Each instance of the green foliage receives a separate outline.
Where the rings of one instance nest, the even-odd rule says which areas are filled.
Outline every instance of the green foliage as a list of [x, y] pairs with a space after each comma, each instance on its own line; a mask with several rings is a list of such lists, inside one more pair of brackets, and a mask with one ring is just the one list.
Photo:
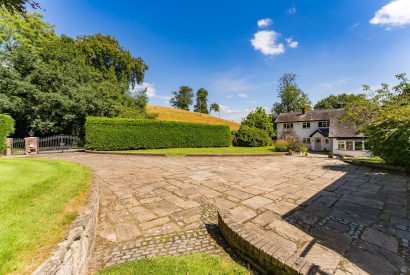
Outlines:
[[220, 113], [220, 105], [216, 103], [212, 103], [210, 107], [210, 109], [209, 114], [210, 114], [212, 110], [216, 112]]
[[0, 154], [5, 151], [6, 147], [6, 138], [11, 134], [14, 132], [14, 120], [8, 115], [0, 114]]
[[273, 111], [275, 115], [279, 115], [280, 113], [287, 112], [294, 112], [299, 111], [303, 108], [310, 110], [311, 103], [306, 93], [301, 90], [298, 86], [296, 82], [296, 75], [292, 73], [286, 73], [279, 79], [279, 83], [277, 89], [277, 95], [279, 98], [281, 100], [273, 105]]
[[26, 6], [29, 5], [34, 9], [39, 9], [41, 8], [38, 2], [31, 0], [0, 0], [0, 7], [3, 7], [11, 12], [27, 13], [27, 9]]
[[274, 145], [275, 146], [275, 150], [278, 152], [288, 152], [290, 147], [289, 144], [289, 142], [284, 140], [277, 140]]
[[410, 167], [410, 83], [404, 74], [399, 74], [395, 77], [401, 82], [391, 90], [388, 84], [382, 84], [381, 88], [375, 91], [370, 90], [369, 86], [364, 86], [364, 90], [369, 93], [368, 97], [364, 100], [352, 102], [346, 106], [346, 111], [340, 120], [354, 123], [358, 128], [358, 132], [362, 132], [367, 137], [366, 146], [369, 149], [377, 156], [381, 157], [388, 164], [400, 166]]
[[170, 100], [170, 105], [174, 107], [180, 109], [189, 111], [189, 107], [193, 102], [193, 96], [194, 96], [192, 88], [188, 86], [181, 86], [178, 92], [174, 91], [172, 93], [173, 96]]
[[197, 91], [196, 96], [196, 104], [194, 107], [194, 112], [205, 113], [203, 114], [208, 114], [208, 107], [207, 103], [208, 99], [207, 100], [208, 95], [208, 91], [206, 89], [202, 88], [201, 88]]
[[313, 109], [330, 109], [345, 108], [346, 106], [352, 102], [357, 101], [361, 101], [366, 99], [366, 95], [364, 94], [357, 94], [359, 95], [342, 93], [336, 96], [335, 95], [331, 95], [323, 99], [316, 103], [316, 104]]
[[135, 149], [176, 148], [205, 147], [222, 147], [229, 146], [231, 142], [231, 137], [229, 127], [224, 125], [219, 125], [201, 124], [167, 121], [116, 118], [112, 119], [108, 118], [88, 117], [86, 123], [86, 148], [93, 150], [130, 150]]
[[145, 71], [149, 68], [144, 62], [142, 58], [134, 58], [129, 51], [125, 50], [114, 37], [109, 35], [105, 36], [101, 34], [96, 34], [89, 36], [82, 36], [77, 39], [77, 43], [87, 57], [87, 63], [101, 72], [104, 78], [112, 81], [116, 81], [126, 90], [128, 90], [130, 84], [133, 88], [138, 83], [143, 83]]
[[271, 115], [266, 112], [264, 108], [260, 107], [259, 107], [254, 111], [249, 113], [246, 118], [243, 119], [241, 124], [246, 126], [253, 127], [266, 131], [270, 137], [273, 137], [274, 135], [273, 123]]
[[250, 127], [246, 125], [242, 124], [236, 135], [236, 142], [238, 146], [251, 147], [259, 147], [266, 146], [270, 145], [271, 141], [271, 139], [266, 131], [254, 127]]
[[[11, 14], [0, 8], [0, 27], [7, 32], [0, 32], [0, 63], [9, 65], [0, 67], [0, 113], [9, 113], [16, 121], [16, 136], [24, 136], [32, 129], [38, 135], [43, 135], [63, 133], [84, 135], [84, 129], [85, 117], [90, 115], [112, 117], [118, 115], [136, 117], [144, 117], [147, 100], [145, 92], [132, 93], [128, 92], [130, 86], [143, 80], [143, 74], [147, 68], [141, 59], [130, 56], [129, 52], [123, 49], [113, 37], [99, 35], [82, 37], [78, 39], [56, 35], [52, 26], [42, 21], [40, 15], [27, 13], [26, 18], [18, 14]], [[93, 59], [100, 60], [104, 54], [105, 63], [101, 64]]]

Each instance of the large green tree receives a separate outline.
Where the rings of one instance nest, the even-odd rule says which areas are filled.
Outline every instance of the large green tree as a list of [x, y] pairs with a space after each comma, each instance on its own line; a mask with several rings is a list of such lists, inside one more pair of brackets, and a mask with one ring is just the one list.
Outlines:
[[368, 86], [364, 86], [364, 90], [367, 94], [367, 98], [362, 100], [357, 100], [349, 103], [346, 107], [346, 113], [339, 119], [356, 124], [358, 132], [364, 133], [367, 138], [367, 143], [366, 147], [371, 150], [374, 154], [381, 157], [388, 163], [396, 165], [410, 167], [410, 83], [405, 74], [399, 74], [395, 76], [399, 80], [399, 84], [395, 86], [391, 89], [388, 84], [382, 84], [380, 89], [374, 91]]
[[27, 8], [28, 4], [31, 8], [35, 9], [39, 9], [40, 7], [39, 3], [37, 1], [29, 0], [0, 0], [0, 6], [2, 6], [6, 9], [12, 12], [16, 12], [25, 13], [27, 12]]
[[251, 112], [242, 120], [241, 125], [245, 125], [251, 127], [257, 128], [266, 131], [270, 137], [274, 137], [274, 132], [272, 119], [270, 114], [267, 113], [264, 108], [260, 107], [257, 107], [256, 110]]
[[203, 114], [208, 114], [208, 92], [206, 89], [202, 88], [200, 88], [196, 93], [196, 103], [194, 107], [194, 112], [205, 113]]
[[193, 102], [193, 98], [194, 94], [193, 93], [193, 89], [188, 86], [180, 86], [180, 87], [179, 91], [173, 91], [172, 94], [170, 101], [171, 106], [175, 107], [176, 108], [189, 111], [189, 107]]
[[[4, 64], [0, 69], [0, 112], [10, 113], [16, 122], [16, 135], [24, 137], [31, 128], [38, 135], [46, 135], [60, 133], [73, 133], [83, 135], [85, 118], [89, 115], [102, 116], [115, 116], [122, 113], [126, 110], [138, 110], [143, 113], [142, 107], [146, 102], [143, 95], [130, 93], [128, 88], [135, 83], [143, 81], [143, 74], [147, 68], [143, 61], [137, 58], [129, 58], [129, 52], [124, 50], [110, 37], [107, 42], [103, 37], [100, 51], [93, 51], [97, 55], [110, 46], [117, 47], [116, 55], [108, 53], [106, 57], [106, 64], [115, 64], [102, 68], [95, 65], [89, 53], [91, 47], [84, 45], [84, 38], [78, 39], [56, 35], [52, 27], [48, 24], [43, 22], [40, 15], [28, 13], [24, 16], [17, 13], [12, 16], [6, 9], [0, 9], [0, 20], [4, 20], [1, 27], [7, 30], [7, 35], [0, 36], [0, 64]], [[140, 64], [141, 68], [137, 70], [136, 65]], [[113, 69], [117, 64], [120, 68]]]
[[210, 114], [212, 110], [219, 113], [219, 117], [220, 115], [220, 105], [214, 102], [214, 103], [211, 104], [209, 114]]
[[298, 86], [296, 82], [296, 75], [292, 73], [285, 73], [280, 77], [278, 86], [277, 87], [277, 96], [281, 101], [274, 103], [272, 110], [276, 117], [279, 113], [287, 112], [291, 112], [300, 111], [303, 107], [308, 111], [311, 107], [311, 102], [308, 97], [306, 93], [301, 90]]
[[353, 101], [360, 101], [366, 99], [366, 95], [364, 94], [353, 94], [341, 93], [343, 94], [335, 95], [331, 95], [321, 100], [315, 104], [314, 109], [334, 109], [343, 108]]

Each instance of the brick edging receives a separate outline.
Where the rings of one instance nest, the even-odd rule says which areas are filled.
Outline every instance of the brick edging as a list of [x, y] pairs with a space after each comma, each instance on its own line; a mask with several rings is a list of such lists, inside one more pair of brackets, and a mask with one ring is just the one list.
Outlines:
[[95, 241], [98, 218], [99, 204], [99, 184], [93, 181], [86, 207], [85, 208], [71, 225], [69, 230], [67, 233], [64, 241], [60, 242], [50, 257], [37, 268], [33, 273], [34, 275], [53, 274], [87, 274], [88, 270], [88, 266]]
[[230, 246], [243, 258], [264, 274], [284, 274], [289, 275], [296, 274], [300, 274], [299, 272], [283, 263], [273, 255], [277, 249], [270, 250], [271, 247], [276, 247], [274, 242], [270, 240], [268, 236], [263, 236], [247, 227], [246, 225], [236, 222], [228, 210], [218, 210], [218, 226], [222, 235]]

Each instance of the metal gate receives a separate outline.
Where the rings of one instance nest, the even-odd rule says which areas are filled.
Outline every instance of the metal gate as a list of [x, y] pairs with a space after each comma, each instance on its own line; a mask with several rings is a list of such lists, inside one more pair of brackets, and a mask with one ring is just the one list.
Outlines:
[[39, 138], [39, 152], [54, 151], [59, 151], [64, 152], [62, 151], [69, 150], [82, 149], [82, 142], [80, 138], [76, 136], [64, 135], [58, 135], [54, 136]]
[[25, 153], [25, 139], [23, 138], [14, 138], [12, 141], [11, 147], [12, 155], [24, 155]]

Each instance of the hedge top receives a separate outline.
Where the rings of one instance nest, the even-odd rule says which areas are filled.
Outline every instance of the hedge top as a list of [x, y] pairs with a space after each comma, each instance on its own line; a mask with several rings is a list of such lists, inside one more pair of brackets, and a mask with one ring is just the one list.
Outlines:
[[193, 123], [169, 121], [161, 121], [146, 119], [112, 118], [87, 117], [86, 124], [86, 148], [93, 150], [117, 150], [140, 149], [173, 148], [212, 147], [222, 147], [229, 146], [231, 142], [231, 136], [229, 127], [225, 125], [214, 125], [199, 123]]

